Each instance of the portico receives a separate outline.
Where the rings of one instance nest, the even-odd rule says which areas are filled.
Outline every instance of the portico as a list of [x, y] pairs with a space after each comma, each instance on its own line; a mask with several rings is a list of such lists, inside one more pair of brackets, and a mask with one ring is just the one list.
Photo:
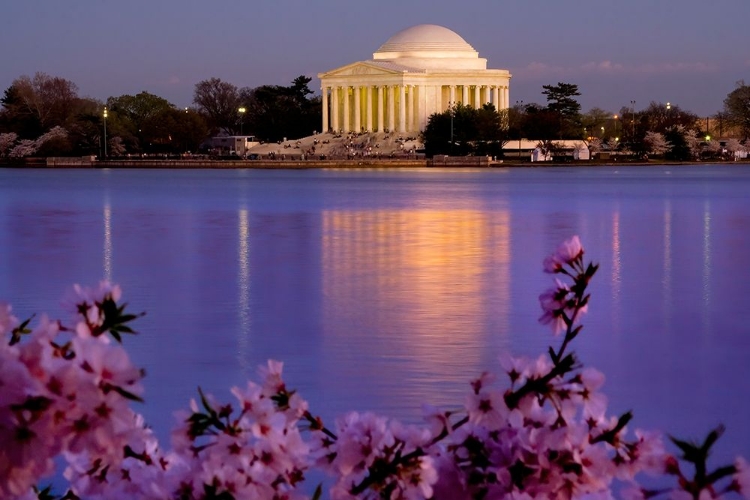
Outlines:
[[478, 57], [478, 53], [456, 33], [444, 27], [432, 25], [419, 25], [396, 34], [375, 52], [372, 60], [356, 62], [318, 75], [321, 80], [323, 115], [322, 131], [339, 132], [418, 132], [425, 127], [430, 115], [444, 111], [455, 103], [478, 108], [488, 103], [500, 110], [509, 107], [509, 83], [511, 75], [507, 70], [486, 70], [487, 61]]

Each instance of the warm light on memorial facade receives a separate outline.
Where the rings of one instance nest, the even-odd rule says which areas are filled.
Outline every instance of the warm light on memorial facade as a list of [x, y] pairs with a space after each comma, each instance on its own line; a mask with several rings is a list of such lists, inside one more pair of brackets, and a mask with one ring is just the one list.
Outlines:
[[322, 131], [327, 132], [381, 132], [416, 133], [424, 129], [430, 116], [444, 111], [456, 103], [477, 108], [489, 103], [499, 110], [509, 108], [509, 84], [511, 76], [507, 70], [487, 68], [487, 60], [479, 57], [478, 52], [455, 32], [437, 25], [418, 25], [402, 31], [393, 36], [374, 53], [372, 60], [356, 62], [318, 75], [321, 81], [322, 99]]

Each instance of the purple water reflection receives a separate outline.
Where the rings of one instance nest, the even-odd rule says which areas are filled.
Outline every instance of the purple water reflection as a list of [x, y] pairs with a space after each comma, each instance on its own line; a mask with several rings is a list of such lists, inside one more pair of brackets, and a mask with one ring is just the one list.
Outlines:
[[313, 410], [329, 418], [350, 409], [370, 409], [407, 420], [418, 420], [422, 401], [446, 406], [461, 403], [469, 378], [492, 366], [501, 350], [536, 356], [552, 339], [536, 321], [540, 312], [536, 297], [551, 279], [541, 273], [541, 259], [564, 238], [579, 233], [591, 258], [601, 264], [585, 329], [576, 349], [584, 360], [604, 370], [613, 411], [634, 410], [636, 426], [667, 429], [678, 435], [697, 438], [721, 421], [729, 427], [716, 453], [721, 456], [750, 452], [750, 325], [748, 256], [750, 252], [750, 168], [733, 166], [694, 167], [453, 170], [210, 171], [0, 170], [0, 297], [11, 301], [18, 315], [47, 311], [59, 316], [59, 299], [72, 282], [92, 283], [106, 276], [122, 284], [131, 308], [149, 313], [138, 324], [142, 335], [126, 340], [137, 363], [147, 368], [145, 417], [166, 439], [174, 410], [185, 406], [198, 385], [227, 400], [229, 386], [242, 384], [267, 357], [285, 360], [288, 381], [310, 400]]

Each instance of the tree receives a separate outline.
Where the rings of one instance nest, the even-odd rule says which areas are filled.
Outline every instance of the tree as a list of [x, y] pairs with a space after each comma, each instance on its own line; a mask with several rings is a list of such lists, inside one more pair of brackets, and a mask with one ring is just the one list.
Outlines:
[[728, 94], [724, 101], [724, 111], [730, 124], [739, 128], [744, 139], [747, 140], [750, 135], [750, 86], [746, 85], [743, 79], [737, 82], [737, 88]]
[[52, 156], [62, 156], [70, 154], [72, 148], [70, 143], [68, 130], [58, 126], [51, 129], [36, 140], [36, 144], [37, 150], [35, 154], [45, 157]]
[[588, 141], [587, 146], [592, 154], [600, 152], [603, 148], [603, 141], [599, 138], [595, 137]]
[[163, 142], [170, 133], [163, 130], [162, 119], [164, 113], [175, 109], [173, 105], [167, 100], [144, 91], [134, 95], [122, 95], [118, 97], [111, 97], [107, 100], [108, 114], [108, 126], [111, 137], [121, 137], [127, 150], [134, 151], [148, 151], [150, 145]]
[[674, 104], [665, 104], [652, 101], [647, 108], [639, 112], [638, 114], [642, 123], [646, 126], [647, 130], [664, 134], [669, 129], [679, 127], [686, 129], [691, 129], [695, 128], [698, 121], [697, 115]]
[[41, 128], [36, 132], [41, 133], [50, 129], [55, 126], [67, 126], [76, 114], [76, 105], [78, 100], [77, 87], [73, 82], [59, 77], [52, 77], [44, 73], [36, 73], [33, 78], [23, 75], [12, 82], [11, 89], [7, 90], [3, 100], [4, 107], [13, 115], [20, 117], [33, 118]]
[[427, 157], [437, 154], [464, 155], [480, 155], [503, 156], [503, 145], [509, 140], [508, 129], [508, 110], [503, 110], [498, 112], [492, 104], [487, 104], [481, 108], [477, 109], [461, 104], [456, 104], [444, 112], [431, 115], [422, 136]]
[[15, 133], [11, 132], [9, 133], [0, 133], [0, 157], [4, 157], [7, 156], [15, 144], [19, 136]]
[[204, 115], [213, 133], [223, 129], [232, 133], [239, 130], [239, 121], [238, 110], [241, 104], [239, 92], [236, 86], [217, 78], [213, 78], [199, 82], [195, 85], [193, 102]]
[[661, 155], [667, 152], [671, 149], [671, 145], [665, 138], [663, 134], [656, 132], [652, 132], [650, 131], [646, 133], [644, 141], [647, 147], [650, 154], [657, 155]]
[[666, 129], [663, 134], [665, 140], [670, 145], [669, 150], [665, 152], [665, 158], [670, 160], [679, 161], [686, 161], [695, 157], [688, 138], [688, 130], [680, 124]]
[[567, 118], [575, 118], [579, 115], [581, 107], [574, 97], [581, 95], [576, 84], [572, 84], [559, 82], [557, 85], [544, 85], [542, 94], [546, 96], [548, 101], [547, 108], [551, 111], [559, 114]]
[[686, 147], [690, 155], [690, 159], [698, 159], [702, 150], [702, 140], [700, 139], [696, 130], [684, 130], [684, 135], [683, 135]]
[[320, 97], [307, 97], [314, 93], [308, 88], [311, 78], [303, 75], [294, 79], [291, 86], [266, 85], [251, 89], [244, 88], [240, 91], [241, 101], [247, 112], [246, 126], [252, 130], [252, 134], [267, 141], [278, 141], [284, 138], [294, 139], [311, 135], [315, 130], [319, 130], [322, 119], [322, 109]]
[[[581, 115], [581, 125], [583, 125], [586, 138], [591, 137], [595, 137], [601, 139], [612, 136], [616, 136], [615, 125], [613, 114], [598, 107], [595, 107]], [[604, 132], [601, 131], [604, 127]]]
[[738, 139], [733, 138], [726, 141], [726, 148], [729, 153], [734, 154], [738, 152], [743, 152], [747, 150], [745, 146], [742, 145]]
[[[568, 138], [580, 138], [582, 135], [582, 129], [580, 117], [580, 112], [581, 106], [574, 97], [581, 95], [578, 89], [578, 85], [560, 82], [556, 85], [544, 85], [542, 94], [546, 96], [547, 100], [547, 105], [546, 110], [556, 118], [557, 122], [557, 136], [559, 139]], [[554, 136], [548, 136], [544, 139], [548, 139]]]
[[533, 103], [524, 106], [524, 111], [521, 129], [524, 137], [534, 140], [548, 140], [562, 135], [562, 127], [563, 117], [559, 114], [537, 104]]

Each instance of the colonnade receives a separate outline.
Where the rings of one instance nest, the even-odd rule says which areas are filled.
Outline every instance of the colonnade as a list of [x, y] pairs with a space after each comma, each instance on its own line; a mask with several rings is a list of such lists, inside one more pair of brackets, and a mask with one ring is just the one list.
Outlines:
[[390, 131], [402, 133], [419, 131], [424, 128], [430, 115], [443, 111], [453, 104], [459, 104], [479, 108], [487, 103], [492, 103], [498, 111], [509, 107], [509, 89], [507, 85], [480, 84], [464, 85], [422, 85], [400, 84], [374, 85], [324, 85], [322, 89], [322, 130], [338, 132], [379, 132]]

